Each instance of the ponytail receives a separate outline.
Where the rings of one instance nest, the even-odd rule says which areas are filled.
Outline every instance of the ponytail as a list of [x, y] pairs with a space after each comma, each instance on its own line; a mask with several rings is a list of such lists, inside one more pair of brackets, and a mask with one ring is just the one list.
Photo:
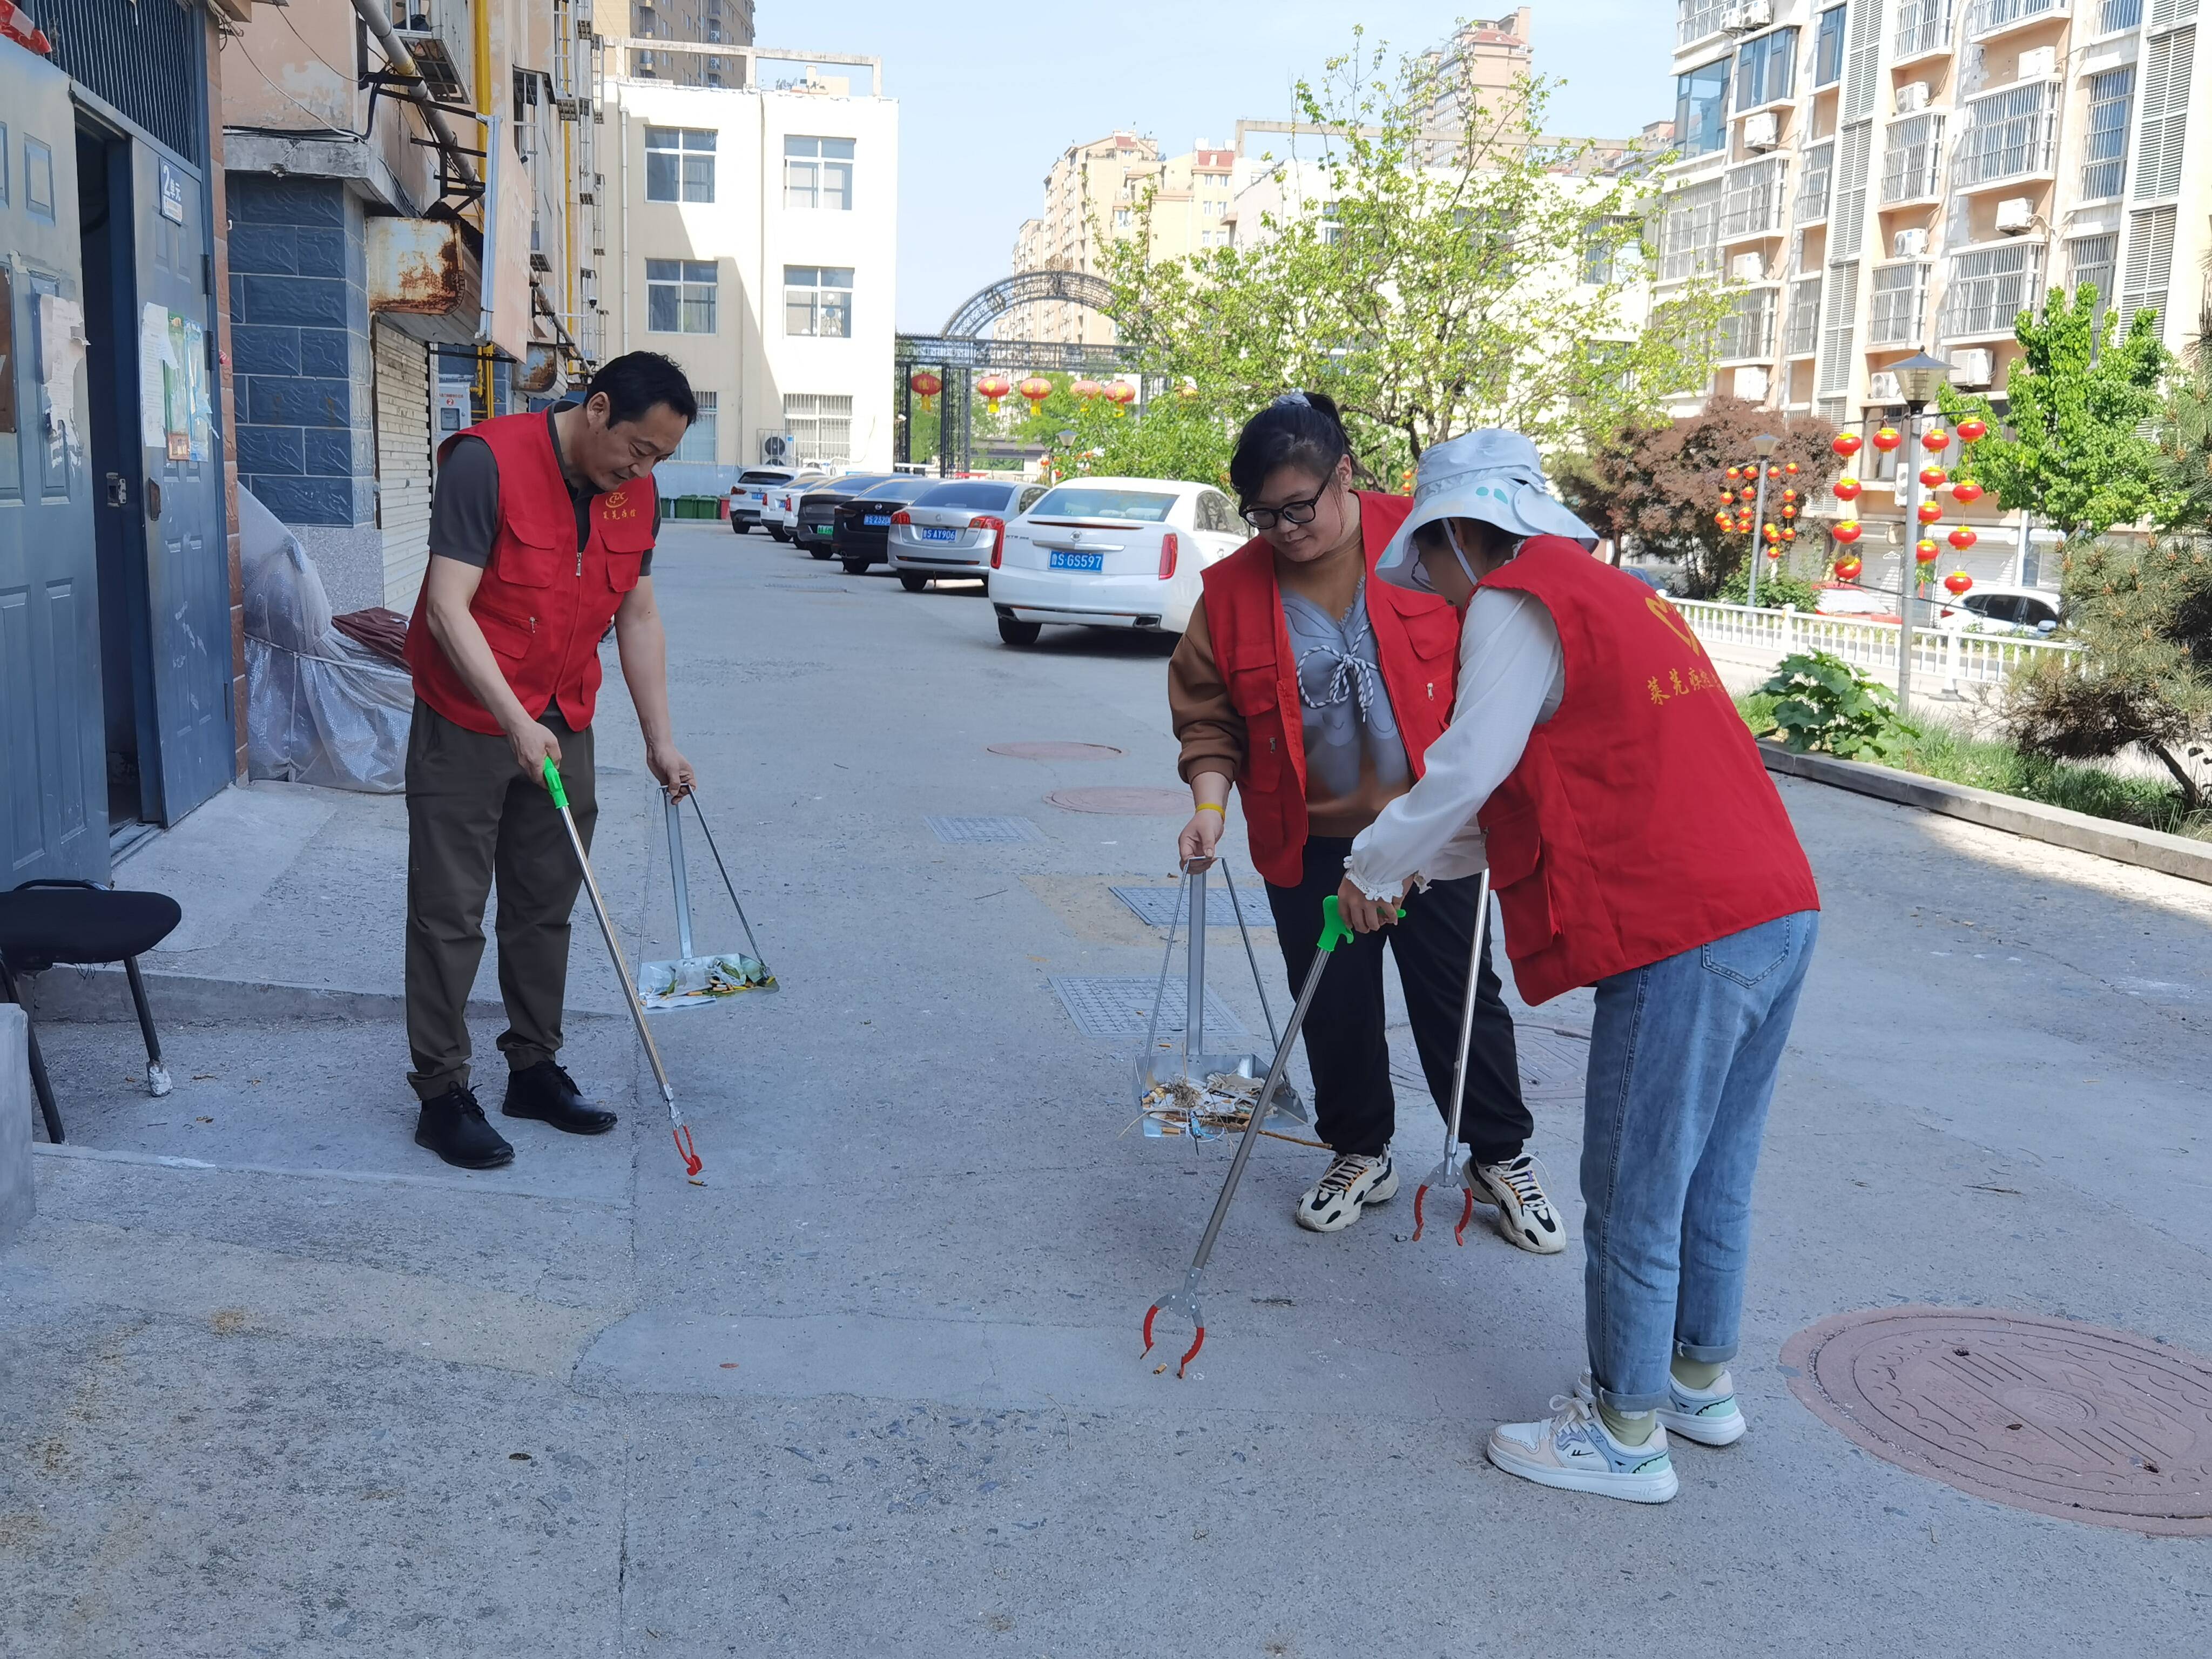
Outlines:
[[1267, 477], [1285, 466], [1295, 466], [1324, 480], [1331, 477], [1339, 461], [1352, 452], [1348, 434], [1334, 399], [1318, 392], [1293, 392], [1277, 398], [1244, 424], [1229, 465], [1230, 479], [1242, 498], [1248, 501], [1263, 489]]

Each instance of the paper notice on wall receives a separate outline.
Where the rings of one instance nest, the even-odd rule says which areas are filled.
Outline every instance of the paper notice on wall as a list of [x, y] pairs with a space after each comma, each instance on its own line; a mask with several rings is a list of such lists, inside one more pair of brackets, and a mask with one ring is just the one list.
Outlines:
[[75, 380], [88, 350], [82, 308], [77, 301], [49, 293], [39, 295], [41, 360], [40, 372], [51, 438], [60, 438], [72, 453], [81, 446], [76, 417]]
[[166, 447], [165, 401], [170, 349], [169, 313], [167, 307], [149, 302], [143, 308], [138, 353], [142, 444], [149, 449]]
[[211, 452], [212, 397], [206, 362], [205, 331], [202, 325], [161, 305], [149, 302], [142, 311], [139, 347], [141, 440], [145, 447], [159, 450], [168, 462], [206, 461]]

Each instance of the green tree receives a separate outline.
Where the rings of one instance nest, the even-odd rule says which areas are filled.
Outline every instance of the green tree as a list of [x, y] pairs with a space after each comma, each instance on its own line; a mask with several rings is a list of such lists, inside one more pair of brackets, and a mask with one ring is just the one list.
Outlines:
[[[1478, 425], [1515, 426], [1550, 452], [1655, 411], [1661, 396], [1704, 382], [1723, 299], [1710, 285], [1692, 284], [1686, 299], [1646, 319], [1641, 240], [1656, 188], [1642, 169], [1604, 171], [1589, 146], [1544, 136], [1547, 83], [1525, 79], [1510, 95], [1486, 102], [1463, 66], [1421, 55], [1397, 60], [1357, 39], [1353, 52], [1296, 89], [1304, 128], [1292, 140], [1316, 151], [1277, 163], [1285, 207], [1239, 232], [1239, 244], [1175, 260], [1153, 257], [1148, 202], [1137, 235], [1102, 238], [1121, 339], [1150, 372], [1194, 386], [1201, 409], [1231, 427], [1289, 387], [1328, 391], [1342, 409], [1364, 475], [1394, 488], [1427, 446]], [[1457, 110], [1449, 126], [1437, 125], [1439, 107]]]
[[2172, 526], [2212, 527], [2212, 307], [2200, 315], [2197, 337], [2186, 353], [2183, 370], [2169, 379], [2165, 406], [2157, 429], [2160, 481], [2167, 498], [2164, 521]]
[[2007, 378], [2008, 413], [2001, 422], [1985, 398], [1961, 393], [1947, 385], [1939, 389], [1940, 407], [1953, 422], [1974, 416], [1988, 422], [1991, 432], [1960, 462], [2010, 511], [2026, 510], [2071, 538], [2101, 534], [2114, 525], [2165, 518], [2170, 496], [2157, 447], [2140, 430], [2160, 409], [2158, 387], [2172, 360], [2160, 342], [2157, 313], [2141, 310], [2122, 329], [2117, 312], [2102, 312], [2094, 286], [2085, 283], [2070, 299], [2062, 289], [2047, 294], [2041, 317], [2023, 311], [2015, 327], [2024, 353]]

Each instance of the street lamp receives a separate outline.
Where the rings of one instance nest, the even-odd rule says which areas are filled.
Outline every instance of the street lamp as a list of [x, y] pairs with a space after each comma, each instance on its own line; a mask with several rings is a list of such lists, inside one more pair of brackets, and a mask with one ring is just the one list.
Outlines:
[[1779, 439], [1771, 434], [1762, 434], [1753, 438], [1753, 446], [1759, 458], [1759, 477], [1754, 513], [1754, 533], [1751, 546], [1747, 599], [1748, 607], [1754, 609], [1758, 606], [1757, 581], [1759, 562], [1765, 553], [1762, 539], [1765, 523], [1765, 502], [1770, 460], [1779, 443]]
[[[1933, 520], [1923, 526], [1919, 470], [1911, 455], [1915, 440], [1921, 439], [1920, 425], [1926, 406], [1936, 399], [1939, 386], [1948, 378], [1952, 365], [1924, 351], [1892, 367], [1907, 409], [1905, 459], [1899, 465], [1908, 476], [1904, 526], [1907, 536], [1917, 539], [1932, 526]], [[1911, 691], [1912, 637], [1914, 623], [1914, 558], [1899, 555], [1900, 635], [1897, 691], [1897, 715], [1901, 720], [1906, 715]], [[1930, 440], [1930, 447], [1942, 448]]]

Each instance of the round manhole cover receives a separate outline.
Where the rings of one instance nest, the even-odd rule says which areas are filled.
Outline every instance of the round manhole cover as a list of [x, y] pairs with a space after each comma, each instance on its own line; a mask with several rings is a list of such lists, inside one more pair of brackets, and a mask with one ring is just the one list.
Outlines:
[[2165, 1535], [2212, 1535], [2212, 1364], [2127, 1333], [2007, 1311], [1905, 1307], [1836, 1316], [1796, 1334], [1783, 1349], [1792, 1392], [1817, 1415], [1877, 1457], [1999, 1503], [2066, 1519]]
[[1102, 761], [1121, 757], [1124, 751], [1112, 746], [1079, 742], [1054, 741], [1004, 743], [988, 745], [988, 753], [1045, 763]]
[[1111, 786], [1067, 789], [1054, 792], [1045, 797], [1048, 803], [1064, 811], [1084, 813], [1149, 817], [1187, 817], [1190, 811], [1190, 798], [1187, 791], [1163, 788]]

